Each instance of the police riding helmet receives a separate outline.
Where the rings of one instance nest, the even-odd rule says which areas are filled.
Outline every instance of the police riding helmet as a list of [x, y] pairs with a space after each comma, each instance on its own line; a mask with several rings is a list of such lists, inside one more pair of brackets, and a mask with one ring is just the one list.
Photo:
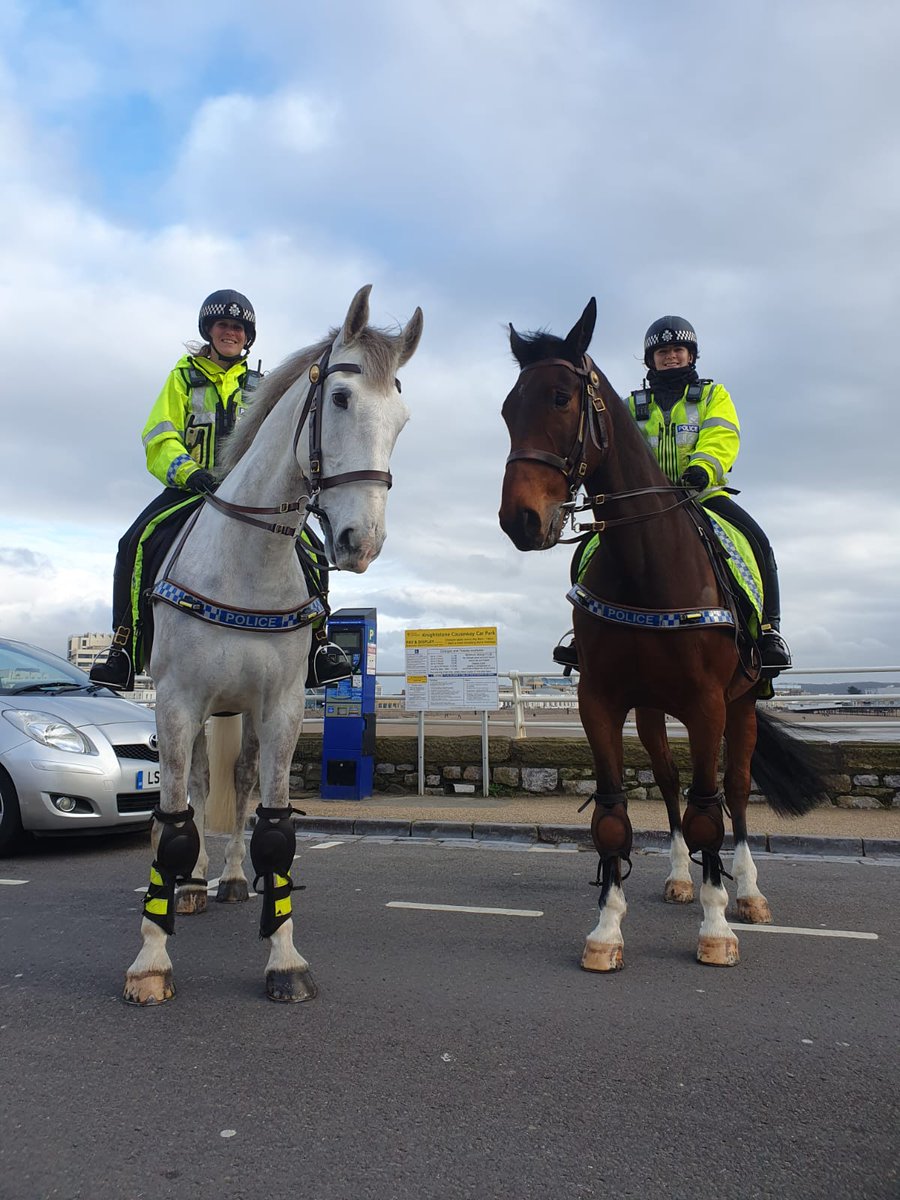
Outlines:
[[647, 367], [653, 367], [653, 354], [655, 350], [670, 346], [679, 346], [687, 348], [692, 356], [692, 361], [696, 361], [699, 356], [696, 332], [690, 322], [678, 316], [666, 315], [653, 322], [646, 332], [644, 340], [644, 362]]
[[200, 334], [204, 339], [209, 340], [209, 329], [216, 320], [234, 320], [242, 323], [247, 339], [245, 350], [249, 350], [255, 340], [256, 332], [255, 312], [248, 298], [237, 291], [227, 289], [216, 291], [207, 297], [200, 308], [198, 324]]

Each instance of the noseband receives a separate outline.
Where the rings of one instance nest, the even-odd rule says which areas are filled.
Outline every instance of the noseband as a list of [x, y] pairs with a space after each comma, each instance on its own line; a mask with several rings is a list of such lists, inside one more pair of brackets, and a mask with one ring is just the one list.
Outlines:
[[574, 497], [585, 481], [587, 466], [585, 455], [585, 447], [588, 436], [595, 447], [602, 452], [610, 443], [603, 414], [606, 410], [605, 402], [599, 392], [600, 378], [590, 358], [584, 355], [580, 368], [566, 359], [554, 358], [543, 359], [521, 369], [520, 376], [538, 367], [563, 366], [580, 378], [581, 391], [579, 419], [575, 439], [566, 457], [536, 449], [524, 449], [511, 452], [506, 461], [507, 465], [516, 461], [536, 461], [552, 467], [560, 471], [566, 479], [570, 494]]

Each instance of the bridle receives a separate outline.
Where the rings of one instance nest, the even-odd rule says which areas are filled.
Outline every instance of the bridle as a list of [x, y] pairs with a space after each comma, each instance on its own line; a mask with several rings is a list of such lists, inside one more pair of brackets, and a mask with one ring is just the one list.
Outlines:
[[[563, 366], [580, 378], [581, 393], [578, 425], [573, 443], [565, 457], [539, 449], [529, 448], [511, 451], [505, 465], [518, 461], [536, 461], [560, 471], [565, 477], [571, 499], [560, 506], [567, 510], [566, 521], [571, 520], [575, 538], [558, 538], [560, 545], [580, 540], [580, 535], [590, 532], [602, 532], [610, 527], [641, 522], [690, 504], [695, 497], [691, 491], [676, 485], [655, 486], [612, 493], [587, 494], [584, 504], [577, 504], [577, 493], [587, 482], [586, 448], [589, 442], [602, 453], [608, 449], [610, 444], [605, 402], [599, 390], [600, 377], [590, 357], [584, 355], [580, 367], [561, 357], [541, 359], [521, 369], [520, 376], [538, 367]], [[607, 503], [648, 495], [677, 493], [679, 498], [666, 508], [598, 521], [576, 523], [574, 514], [598, 508]]]
[[[283, 503], [276, 506], [256, 507], [241, 505], [224, 500], [212, 493], [205, 494], [204, 501], [223, 514], [269, 532], [298, 539], [305, 528], [309, 515], [323, 516], [322, 510], [314, 503], [320, 492], [328, 488], [365, 480], [383, 484], [390, 490], [392, 483], [391, 472], [374, 469], [346, 472], [330, 476], [322, 476], [322, 399], [325, 381], [329, 375], [340, 372], [362, 374], [362, 367], [354, 363], [329, 363], [334, 343], [329, 343], [318, 361], [310, 366], [308, 373], [310, 385], [296, 424], [292, 442], [292, 454], [296, 457], [298, 443], [305, 425], [309, 421], [309, 442], [310, 474], [303, 476], [305, 494], [295, 501]], [[260, 520], [260, 516], [295, 513], [304, 513], [303, 518], [296, 527]], [[315, 566], [320, 570], [338, 569], [322, 563], [321, 556], [317, 556]], [[399, 392], [399, 381], [395, 381]]]
[[578, 425], [574, 441], [566, 457], [533, 448], [511, 451], [506, 461], [507, 465], [515, 461], [537, 461], [559, 470], [565, 477], [570, 494], [574, 499], [584, 482], [587, 470], [585, 447], [588, 436], [595, 447], [602, 452], [610, 445], [604, 415], [606, 411], [605, 403], [599, 391], [600, 378], [589, 358], [584, 355], [581, 366], [577, 366], [565, 359], [557, 358], [542, 359], [521, 369], [520, 376], [539, 367], [562, 366], [580, 378], [581, 395]]

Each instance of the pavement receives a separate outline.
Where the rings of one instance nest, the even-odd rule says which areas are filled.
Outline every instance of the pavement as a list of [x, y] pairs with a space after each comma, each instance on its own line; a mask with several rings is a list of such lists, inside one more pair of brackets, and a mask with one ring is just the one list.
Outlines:
[[[292, 804], [307, 815], [297, 819], [298, 832], [404, 837], [500, 839], [539, 843], [573, 842], [589, 846], [590, 808], [579, 814], [582, 796], [520, 794], [509, 797], [486, 797], [476, 794], [437, 796], [378, 795], [359, 801], [330, 801], [310, 792], [292, 795]], [[800, 818], [780, 818], [764, 804], [752, 804], [748, 814], [751, 848], [757, 851], [793, 854], [822, 854], [855, 857], [900, 857], [900, 808], [869, 810], [844, 809], [825, 805]], [[668, 823], [663, 802], [630, 801], [629, 812], [635, 832], [635, 845], [640, 848], [666, 847], [668, 843]], [[730, 844], [730, 833], [726, 833], [726, 849]]]

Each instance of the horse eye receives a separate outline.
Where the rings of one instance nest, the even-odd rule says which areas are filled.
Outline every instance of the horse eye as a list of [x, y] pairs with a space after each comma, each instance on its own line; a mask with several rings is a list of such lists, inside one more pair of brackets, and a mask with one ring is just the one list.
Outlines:
[[351, 392], [349, 390], [343, 389], [336, 389], [332, 394], [332, 402], [339, 408], [344, 409], [348, 409]]
[[553, 399], [554, 405], [558, 408], [563, 408], [567, 406], [571, 397], [568, 392], [558, 390], [553, 393]]
[[395, 385], [398, 392], [398, 393], [402, 393], [402, 389], [401, 387], [400, 380], [395, 378]]

